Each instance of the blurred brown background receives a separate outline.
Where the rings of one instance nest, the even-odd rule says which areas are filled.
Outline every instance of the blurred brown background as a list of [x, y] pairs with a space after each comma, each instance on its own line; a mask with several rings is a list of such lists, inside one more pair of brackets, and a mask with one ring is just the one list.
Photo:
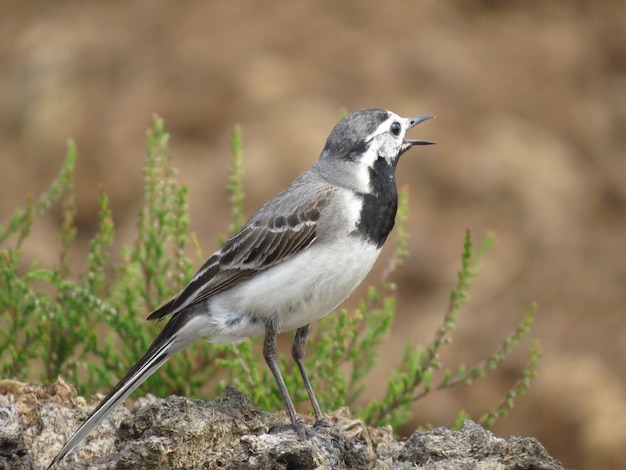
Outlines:
[[[229, 217], [225, 185], [229, 164], [229, 136], [236, 122], [243, 126], [248, 214], [283, 187], [315, 160], [340, 112], [382, 106], [403, 115], [434, 113], [439, 117], [416, 128], [415, 136], [437, 141], [439, 145], [410, 151], [399, 165], [399, 183], [410, 186], [411, 258], [396, 278], [400, 286], [400, 314], [368, 396], [380, 396], [387, 372], [398, 361], [405, 342], [427, 342], [442, 316], [458, 267], [465, 227], [471, 224], [478, 239], [488, 230], [497, 233], [497, 246], [487, 257], [455, 339], [442, 358], [445, 364], [472, 363], [492, 352], [535, 299], [540, 308], [534, 333], [545, 353], [529, 394], [518, 401], [509, 419], [497, 424], [496, 434], [535, 435], [564, 465], [580, 469], [625, 468], [626, 420], [626, 154], [626, 7], [619, 1], [522, 1], [319, 2], [220, 2], [135, 0], [127, 2], [0, 2], [0, 219], [4, 224], [29, 192], [40, 194], [60, 169], [69, 136], [78, 143], [79, 243], [74, 259], [82, 267], [88, 239], [96, 229], [97, 191], [101, 185], [110, 193], [119, 245], [133, 239], [135, 217], [141, 203], [142, 164], [145, 153], [145, 131], [154, 112], [165, 119], [181, 180], [190, 187], [192, 223], [206, 254], [215, 249], [218, 235], [225, 232]], [[520, 373], [526, 361], [525, 345], [500, 371], [473, 386], [439, 394], [416, 405], [414, 424], [448, 425], [461, 407], [476, 417], [495, 406]], [[56, 259], [58, 213], [39, 223], [26, 258], [44, 265]]]

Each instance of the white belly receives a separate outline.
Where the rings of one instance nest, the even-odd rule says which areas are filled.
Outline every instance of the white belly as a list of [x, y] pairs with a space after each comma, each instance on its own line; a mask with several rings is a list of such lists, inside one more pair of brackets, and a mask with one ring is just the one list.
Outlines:
[[264, 335], [265, 323], [274, 318], [280, 332], [290, 331], [315, 321], [339, 305], [363, 280], [371, 269], [380, 251], [371, 244], [351, 238], [330, 247], [314, 245], [299, 255], [239, 284], [235, 287], [212, 297], [208, 302], [208, 315], [194, 318], [188, 326], [194, 328], [212, 342], [228, 342], [239, 341], [251, 336]]

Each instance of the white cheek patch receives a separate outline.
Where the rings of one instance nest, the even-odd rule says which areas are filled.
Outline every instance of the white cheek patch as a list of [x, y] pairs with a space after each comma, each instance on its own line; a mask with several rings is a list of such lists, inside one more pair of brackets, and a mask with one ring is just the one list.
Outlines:
[[[393, 159], [395, 159], [400, 148], [406, 132], [410, 124], [410, 121], [395, 114], [396, 113], [389, 112], [391, 116], [378, 126], [376, 130], [369, 135], [365, 140], [371, 144], [368, 150], [361, 161], [369, 168], [373, 167], [374, 162], [381, 156], [387, 160], [391, 165]], [[401, 124], [401, 130], [399, 136], [393, 136], [389, 130], [393, 122], [397, 122]]]

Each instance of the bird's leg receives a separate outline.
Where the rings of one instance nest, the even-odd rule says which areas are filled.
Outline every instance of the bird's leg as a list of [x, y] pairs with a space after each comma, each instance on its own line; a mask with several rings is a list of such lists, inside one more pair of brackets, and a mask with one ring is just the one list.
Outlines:
[[298, 416], [291, 398], [289, 394], [277, 362], [277, 348], [276, 343], [277, 333], [275, 325], [271, 322], [267, 322], [263, 348], [263, 356], [274, 377], [289, 413], [294, 428], [299, 435], [304, 433], [303, 425], [301, 420]]
[[320, 406], [316, 398], [305, 368], [303, 359], [311, 325], [309, 324], [297, 329], [292, 347], [292, 356], [299, 369], [301, 375], [314, 411], [316, 421], [315, 426], [328, 426], [328, 422], [324, 416]]

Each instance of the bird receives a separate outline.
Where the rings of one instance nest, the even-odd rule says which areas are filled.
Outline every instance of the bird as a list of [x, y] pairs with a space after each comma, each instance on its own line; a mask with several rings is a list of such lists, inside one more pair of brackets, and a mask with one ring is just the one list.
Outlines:
[[113, 408], [122, 402], [153, 373], [175, 354], [200, 338], [216, 343], [239, 342], [249, 337], [263, 336], [263, 355], [285, 403], [293, 427], [300, 430], [304, 423], [297, 414], [277, 363], [277, 334], [295, 330], [291, 354], [298, 368], [312, 406], [316, 425], [328, 425], [310, 382], [303, 361], [311, 324], [337, 307], [353, 292], [371, 270], [395, 222], [398, 197], [395, 175], [399, 157], [414, 146], [431, 144], [435, 142], [405, 138], [406, 132], [418, 124], [435, 116], [428, 114], [405, 118], [387, 110], [375, 108], [357, 111], [342, 118], [331, 131], [317, 161], [294, 180], [288, 187], [266, 203], [206, 261], [182, 290], [149, 314], [148, 320], [168, 320], [145, 354], [120, 380], [68, 440], [49, 465], [49, 469], [66, 457], [92, 432]]

